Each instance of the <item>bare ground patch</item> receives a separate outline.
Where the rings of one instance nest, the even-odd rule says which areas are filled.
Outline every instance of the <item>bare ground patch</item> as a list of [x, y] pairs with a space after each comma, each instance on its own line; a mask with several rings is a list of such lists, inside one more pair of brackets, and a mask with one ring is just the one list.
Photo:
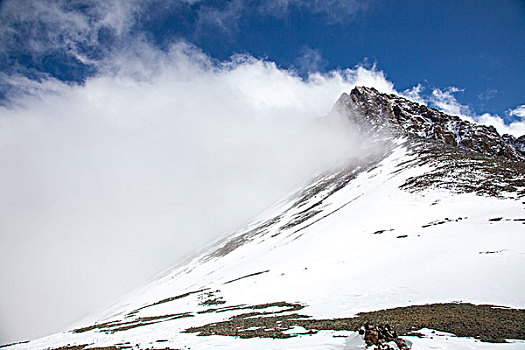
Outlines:
[[296, 314], [278, 315], [258, 315], [251, 313], [235, 316], [225, 321], [187, 329], [186, 332], [195, 333], [202, 336], [213, 335], [236, 336], [243, 338], [263, 337], [268, 338], [288, 338], [295, 335], [283, 332], [291, 329], [295, 326], [301, 326], [308, 330], [342, 330], [357, 331], [363, 324], [391, 324], [400, 335], [407, 335], [416, 330], [427, 328], [452, 333], [460, 337], [470, 337], [489, 342], [505, 342], [505, 339], [525, 339], [525, 310], [508, 308], [489, 305], [475, 305], [467, 303], [443, 303], [402, 307], [363, 313], [359, 313], [357, 317], [334, 319], [312, 319], [308, 316]]

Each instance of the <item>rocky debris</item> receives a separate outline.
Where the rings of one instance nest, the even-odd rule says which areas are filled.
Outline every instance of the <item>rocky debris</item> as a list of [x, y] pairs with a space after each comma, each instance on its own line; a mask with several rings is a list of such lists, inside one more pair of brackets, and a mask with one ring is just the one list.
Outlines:
[[348, 94], [342, 94], [335, 106], [336, 110], [349, 118], [361, 132], [376, 137], [382, 137], [386, 134], [399, 135], [409, 135], [437, 141], [444, 144], [469, 150], [489, 156], [495, 156], [514, 161], [525, 161], [525, 135], [518, 138], [506, 134], [501, 136], [494, 127], [475, 124], [456, 116], [450, 115], [396, 95], [380, 93], [375, 88], [356, 87]]
[[179, 295], [163, 299], [154, 303], [146, 305], [132, 311], [125, 315], [125, 318], [130, 318], [136, 316], [141, 310], [169, 302], [180, 299], [185, 298], [193, 294], [200, 293], [208, 289], [209, 288], [205, 288], [200, 290], [192, 291]]
[[[475, 305], [467, 303], [451, 303], [420, 305], [416, 305], [376, 311], [359, 313], [356, 317], [328, 319], [313, 319], [308, 316], [289, 312], [300, 310], [305, 305], [297, 304], [281, 303], [292, 307], [283, 310], [262, 312], [253, 312], [233, 316], [224, 321], [189, 328], [184, 332], [191, 333], [196, 333], [200, 336], [220, 335], [247, 338], [289, 338], [299, 335], [289, 331], [298, 326], [308, 330], [358, 331], [364, 324], [381, 325], [389, 324], [389, 333], [394, 337], [393, 330], [401, 336], [410, 334], [420, 329], [427, 328], [454, 334], [460, 337], [472, 337], [487, 342], [505, 342], [505, 339], [525, 339], [525, 310], [489, 305]], [[377, 334], [377, 339], [388, 339], [388, 336], [373, 329]], [[251, 308], [265, 308], [275, 304], [256, 305]]]
[[400, 188], [413, 192], [431, 188], [443, 188], [459, 193], [471, 193], [502, 198], [509, 197], [519, 198], [525, 196], [525, 161], [510, 161], [504, 158], [485, 155], [470, 150], [443, 144], [435, 140], [426, 140], [415, 137], [410, 137], [406, 143], [409, 151], [416, 156], [411, 160], [400, 164], [399, 168], [426, 166], [431, 166], [431, 169], [424, 174], [409, 178]]
[[[376, 346], [378, 350], [405, 350], [410, 349], [405, 340], [399, 338], [396, 331], [389, 324], [379, 325], [375, 326], [367, 323], [360, 328], [359, 333], [364, 336], [364, 340], [367, 346], [367, 347]], [[397, 349], [391, 344], [394, 343], [397, 347]]]
[[[280, 325], [288, 319], [307, 318], [308, 316], [295, 313], [294, 312], [302, 309], [306, 306], [298, 303], [276, 302], [273, 303], [261, 304], [257, 305], [229, 307], [208, 310], [200, 313], [209, 312], [216, 312], [246, 310], [251, 312], [234, 315], [228, 320], [197, 327], [191, 327], [184, 331], [186, 333], [198, 333], [199, 336], [222, 335], [237, 336], [241, 338], [252, 338], [256, 337], [263, 338], [289, 338], [293, 336], [284, 332], [291, 329], [294, 325]], [[276, 310], [276, 307], [281, 308]]]
[[503, 252], [507, 249], [502, 249], [504, 250], [490, 251], [479, 252], [479, 254], [498, 254]]
[[437, 220], [427, 223], [429, 224], [422, 225], [422, 228], [426, 228], [429, 227], [443, 224], [449, 222], [458, 222], [464, 220], [462, 219], [467, 219], [467, 217], [458, 217], [456, 220], [452, 219], [446, 218], [442, 220]]
[[220, 293], [220, 290], [215, 290], [217, 291], [212, 291], [204, 293], [198, 296], [199, 301], [199, 305], [203, 306], [214, 305], [218, 305], [225, 304], [226, 302], [223, 298], [223, 297], [217, 294]]
[[517, 138], [511, 135], [505, 134], [502, 137], [507, 143], [511, 145], [519, 152], [523, 155], [525, 154], [525, 135], [523, 135]]
[[372, 234], [382, 234], [386, 232], [390, 232], [394, 230], [395, 229], [384, 229], [376, 231]]
[[230, 280], [226, 282], [224, 282], [225, 285], [228, 284], [238, 281], [243, 279], [260, 275], [266, 273], [267, 273], [271, 270], [266, 270], [262, 271], [246, 275]]
[[[92, 343], [91, 345], [87, 344], [83, 345], [69, 345], [61, 347], [55, 348], [50, 348], [47, 350], [118, 350], [131, 349], [135, 347], [131, 346], [132, 345], [126, 346], [117, 345], [113, 346], [93, 347], [92, 348]], [[141, 349], [148, 350], [180, 350], [182, 349], [177, 349], [166, 347], [162, 348], [146, 347], [148, 348], [143, 348]]]
[[23, 341], [12, 343], [1, 345], [0, 344], [0, 349], [10, 347], [16, 345], [28, 343], [31, 341], [27, 340], [24, 340], [26, 341]]
[[281, 220], [281, 214], [271, 218], [261, 223], [257, 226], [245, 232], [241, 232], [232, 236], [226, 238], [220, 243], [218, 248], [214, 249], [212, 252], [200, 260], [203, 262], [205, 262], [211, 259], [221, 257], [227, 255], [241, 246], [251, 241], [257, 237], [262, 236], [268, 233], [270, 228], [276, 224]]
[[125, 331], [135, 328], [172, 320], [189, 317], [193, 317], [195, 315], [185, 312], [187, 313], [172, 314], [143, 317], [125, 316], [123, 320], [117, 320], [104, 323], [98, 323], [90, 326], [74, 329], [72, 333], [83, 333], [91, 331], [100, 331], [109, 334]]

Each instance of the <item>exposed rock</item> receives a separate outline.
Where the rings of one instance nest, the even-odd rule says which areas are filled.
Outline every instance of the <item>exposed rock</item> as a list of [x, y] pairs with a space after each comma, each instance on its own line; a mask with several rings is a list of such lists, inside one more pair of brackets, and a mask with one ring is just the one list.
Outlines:
[[464, 120], [457, 116], [450, 115], [396, 95], [380, 93], [375, 88], [357, 87], [348, 94], [344, 93], [339, 99], [335, 108], [350, 118], [362, 132], [375, 137], [389, 133], [396, 135], [410, 135], [438, 141], [448, 145], [456, 146], [486, 155], [500, 157], [514, 161], [525, 161], [525, 135], [518, 138], [506, 134], [501, 136], [493, 126], [486, 126], [477, 124]]
[[378, 350], [391, 350], [395, 349], [406, 350], [410, 348], [404, 340], [398, 337], [397, 332], [389, 324], [379, 325], [375, 326], [370, 324], [364, 324], [359, 331], [360, 334], [364, 335], [364, 339], [367, 346], [368, 347], [376, 346]]

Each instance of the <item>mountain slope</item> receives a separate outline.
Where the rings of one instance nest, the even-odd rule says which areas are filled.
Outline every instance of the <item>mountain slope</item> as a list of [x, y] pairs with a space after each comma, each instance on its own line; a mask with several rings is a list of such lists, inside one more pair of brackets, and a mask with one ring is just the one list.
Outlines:
[[[408, 337], [416, 348], [429, 349], [436, 345], [448, 348], [488, 348], [495, 345], [439, 333], [431, 335], [426, 328], [484, 340], [525, 339], [525, 299], [522, 294], [525, 284], [523, 269], [525, 261], [525, 171], [523, 138], [502, 137], [493, 128], [476, 125], [393, 95], [382, 94], [373, 89], [359, 87], [340, 97], [331, 117], [343, 116], [370, 139], [371, 145], [361, 157], [348, 162], [344, 167], [325, 172], [303, 189], [277, 205], [251, 224], [163, 274], [142, 288], [121, 299], [113, 306], [72, 330], [30, 342], [11, 346], [6, 349], [82, 349], [86, 347], [200, 349], [230, 348], [249, 349], [357, 349], [347, 337], [365, 321], [392, 324], [403, 334], [415, 329], [427, 337]], [[495, 347], [514, 349], [525, 347], [525, 342], [510, 342]], [[399, 307], [395, 311], [374, 312]]]

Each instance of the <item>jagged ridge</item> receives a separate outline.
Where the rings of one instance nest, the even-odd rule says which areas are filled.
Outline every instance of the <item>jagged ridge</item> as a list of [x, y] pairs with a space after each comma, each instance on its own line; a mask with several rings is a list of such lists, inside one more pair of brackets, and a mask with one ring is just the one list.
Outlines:
[[525, 135], [518, 138], [508, 134], [500, 135], [494, 127], [481, 125], [464, 120], [457, 116], [449, 115], [421, 104], [409, 100], [397, 95], [380, 93], [375, 88], [355, 87], [349, 94], [343, 93], [337, 102], [336, 109], [344, 112], [351, 111], [350, 117], [364, 133], [375, 133], [387, 131], [397, 134], [402, 134], [440, 141], [440, 142], [490, 156], [495, 156], [514, 161], [525, 161]]
[[423, 174], [410, 178], [401, 188], [411, 191], [417, 191], [430, 188], [444, 188], [460, 193], [470, 193], [500, 197], [509, 196], [517, 198], [525, 196], [525, 135], [518, 138], [508, 135], [501, 136], [492, 126], [484, 126], [469, 122], [396, 95], [380, 93], [375, 88], [355, 87], [350, 94], [343, 93], [334, 107], [335, 112], [346, 117], [359, 131], [378, 143], [389, 144], [388, 140], [405, 139], [405, 145], [410, 153], [416, 155], [411, 161], [400, 165], [405, 168], [430, 165], [431, 169]]

